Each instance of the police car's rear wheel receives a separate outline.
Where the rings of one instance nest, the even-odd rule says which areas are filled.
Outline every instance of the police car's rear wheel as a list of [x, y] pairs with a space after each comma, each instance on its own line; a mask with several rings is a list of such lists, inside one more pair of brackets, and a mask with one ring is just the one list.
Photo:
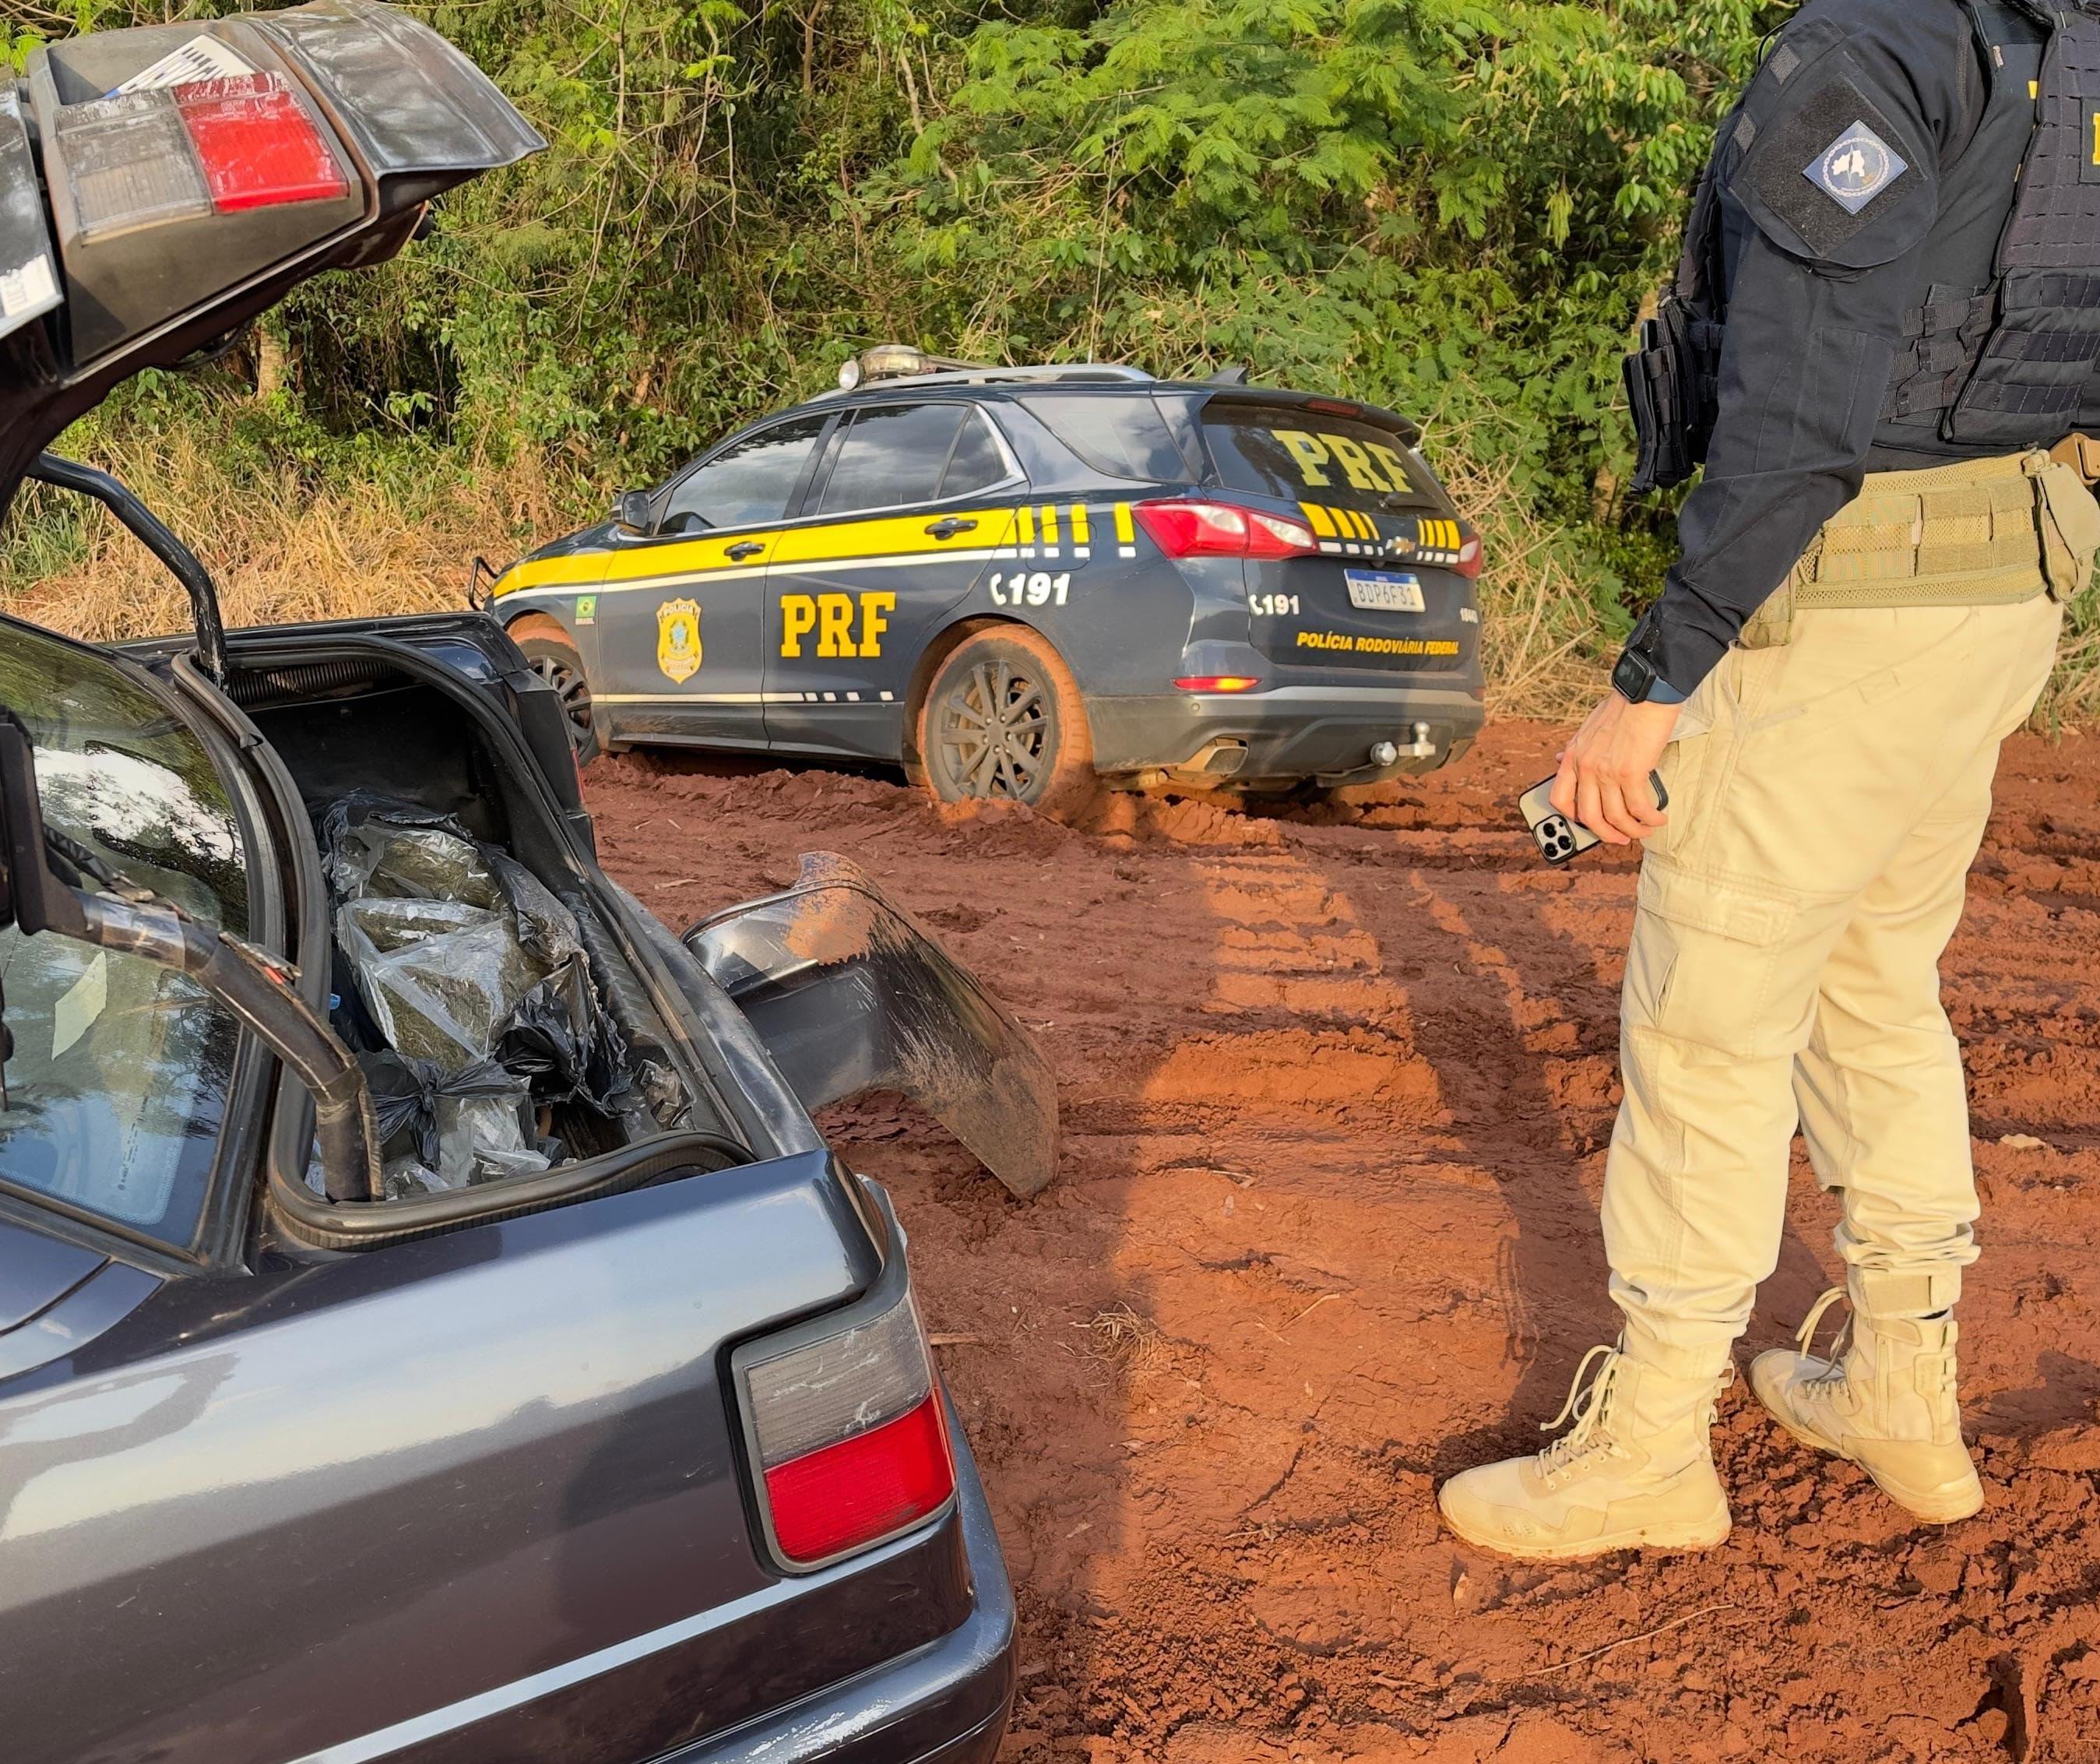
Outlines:
[[591, 693], [581, 657], [556, 621], [540, 614], [528, 614], [507, 627], [532, 670], [558, 693], [578, 764], [588, 763], [601, 749], [594, 727]]
[[963, 642], [942, 662], [929, 686], [918, 714], [915, 749], [927, 784], [942, 801], [1004, 798], [1059, 812], [1070, 812], [1092, 795], [1095, 785], [1084, 709], [1071, 674], [1048, 643], [1031, 630], [1008, 627], [980, 631]]

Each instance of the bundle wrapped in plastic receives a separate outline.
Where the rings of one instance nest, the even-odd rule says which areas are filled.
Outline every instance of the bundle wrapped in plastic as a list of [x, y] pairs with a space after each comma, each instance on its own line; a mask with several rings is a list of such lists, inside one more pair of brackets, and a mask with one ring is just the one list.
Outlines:
[[413, 1084], [421, 1141], [412, 1161], [401, 1152], [403, 1180], [428, 1191], [548, 1165], [529, 1132], [533, 1104], [580, 1103], [609, 1117], [632, 1105], [620, 1034], [600, 1005], [577, 922], [567, 907], [510, 855], [475, 841], [451, 816], [368, 793], [354, 793], [332, 805], [321, 823], [326, 871], [336, 901], [336, 939], [371, 1019]]
[[450, 1072], [432, 1063], [385, 1052], [362, 1059], [381, 1132], [385, 1186], [388, 1199], [450, 1191], [549, 1169], [561, 1149], [554, 1142], [538, 1140], [533, 1131], [532, 1100], [526, 1082], [488, 1060]]
[[525, 949], [503, 913], [452, 902], [376, 899], [351, 901], [338, 909], [337, 939], [352, 968], [367, 1007], [391, 1047], [406, 1057], [456, 1071], [487, 1059], [517, 1004], [546, 975], [547, 969]]

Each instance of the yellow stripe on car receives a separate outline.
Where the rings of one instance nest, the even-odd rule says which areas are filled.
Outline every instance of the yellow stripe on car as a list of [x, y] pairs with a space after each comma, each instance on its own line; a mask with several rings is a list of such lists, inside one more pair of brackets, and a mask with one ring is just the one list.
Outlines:
[[1335, 538], [1339, 534], [1333, 519], [1328, 510], [1322, 506], [1308, 502], [1300, 502], [1300, 508], [1317, 537]]
[[1070, 515], [1073, 541], [1075, 546], [1085, 546], [1090, 544], [1090, 529], [1088, 510], [1084, 504], [1071, 505]]
[[[770, 566], [780, 568], [999, 548], [1013, 544], [1016, 511], [1003, 507], [956, 511], [946, 518], [977, 523], [963, 546], [938, 540], [926, 530], [934, 522], [926, 513], [814, 524], [766, 532], [746, 532], [617, 550], [598, 550], [522, 563], [506, 573], [493, 590], [499, 597], [529, 590], [586, 585], [604, 592], [711, 575], [755, 575]], [[726, 553], [754, 545], [758, 550], [733, 559]], [[1030, 511], [1020, 511], [1025, 524]]]

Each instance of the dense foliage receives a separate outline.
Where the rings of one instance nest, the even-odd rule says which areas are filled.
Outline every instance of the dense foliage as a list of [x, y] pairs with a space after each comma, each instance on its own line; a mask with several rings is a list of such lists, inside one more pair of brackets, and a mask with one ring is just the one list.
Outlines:
[[[317, 484], [346, 474], [419, 476], [535, 456], [601, 486], [651, 474], [737, 420], [816, 390], [854, 347], [891, 337], [990, 359], [1123, 358], [1168, 373], [1246, 361], [1261, 377], [1367, 397], [1433, 419], [1432, 445], [1496, 465], [1530, 513], [1579, 526], [1585, 556], [1633, 555], [1610, 491], [1625, 449], [1616, 367], [1632, 320], [1670, 258], [1687, 188], [1776, 7], [1754, 0], [1606, 0], [1599, 4], [1480, 0], [1008, 0], [995, 15], [986, 0], [507, 0], [416, 8], [487, 66], [554, 143], [530, 166], [461, 192], [439, 234], [386, 271], [311, 285], [277, 317], [273, 345], [214, 380], [138, 388], [103, 425], [204, 424], [228, 471], [302, 461]], [[240, 8], [178, 0], [19, 0], [9, 9], [18, 60], [38, 35]]]

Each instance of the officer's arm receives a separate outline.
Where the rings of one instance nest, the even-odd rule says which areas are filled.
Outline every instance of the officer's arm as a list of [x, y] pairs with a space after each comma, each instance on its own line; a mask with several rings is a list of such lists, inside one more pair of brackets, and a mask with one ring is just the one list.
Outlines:
[[1879, 0], [1838, 0], [1814, 9], [1785, 35], [1745, 102], [1750, 127], [1723, 148], [1723, 212], [1733, 269], [1720, 374], [1718, 416], [1702, 479], [1680, 513], [1681, 557], [1629, 645], [1654, 663], [1666, 697], [1688, 694], [1719, 660], [1749, 616], [1785, 580], [1822, 524], [1858, 494], [1908, 310], [1924, 303], [1922, 245], [1938, 211], [1938, 166], [1967, 113], [1963, 88], [1973, 55], [1961, 8]]

